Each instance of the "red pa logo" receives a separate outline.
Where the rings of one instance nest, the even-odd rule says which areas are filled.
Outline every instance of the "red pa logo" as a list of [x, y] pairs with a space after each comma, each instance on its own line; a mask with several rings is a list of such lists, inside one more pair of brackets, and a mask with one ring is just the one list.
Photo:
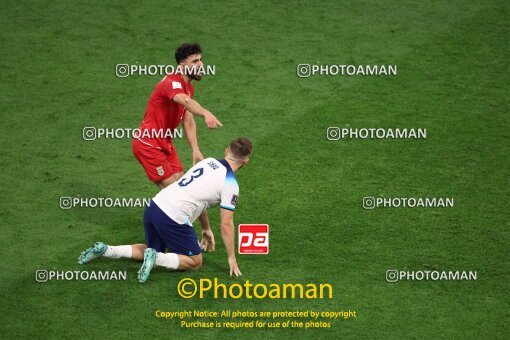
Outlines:
[[240, 224], [238, 228], [238, 250], [239, 254], [269, 254], [269, 225], [265, 224]]

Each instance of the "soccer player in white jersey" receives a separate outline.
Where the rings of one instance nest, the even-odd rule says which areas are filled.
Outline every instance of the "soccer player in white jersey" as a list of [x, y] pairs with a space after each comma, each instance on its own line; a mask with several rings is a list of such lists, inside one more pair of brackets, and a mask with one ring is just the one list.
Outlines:
[[111, 246], [98, 241], [91, 247], [82, 252], [77, 263], [85, 264], [98, 257], [121, 258], [129, 258], [144, 262], [138, 273], [138, 282], [146, 282], [154, 265], [174, 270], [191, 270], [200, 268], [202, 264], [202, 250], [215, 251], [215, 240], [208, 219], [199, 219], [202, 230], [202, 243], [199, 242], [192, 224], [207, 208], [220, 204], [221, 224], [221, 232], [228, 257], [228, 261], [230, 268], [230, 275], [242, 276], [236, 261], [234, 241], [235, 241], [233, 216], [239, 193], [239, 189], [234, 173], [248, 163], [253, 147], [251, 141], [246, 138], [239, 138], [234, 140], [226, 150], [224, 159], [207, 158], [199, 162], [177, 181], [160, 191], [151, 201], [144, 214], [146, 244]]

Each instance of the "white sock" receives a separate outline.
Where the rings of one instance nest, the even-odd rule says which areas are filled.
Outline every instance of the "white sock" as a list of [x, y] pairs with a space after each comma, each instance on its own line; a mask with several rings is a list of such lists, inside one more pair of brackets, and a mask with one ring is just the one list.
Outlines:
[[177, 254], [173, 253], [166, 253], [158, 252], [156, 258], [155, 265], [164, 267], [168, 269], [172, 269], [175, 270], [179, 268], [179, 258]]
[[131, 245], [112, 246], [108, 245], [106, 252], [102, 255], [105, 257], [118, 259], [119, 258], [131, 258], [132, 256], [132, 249]]

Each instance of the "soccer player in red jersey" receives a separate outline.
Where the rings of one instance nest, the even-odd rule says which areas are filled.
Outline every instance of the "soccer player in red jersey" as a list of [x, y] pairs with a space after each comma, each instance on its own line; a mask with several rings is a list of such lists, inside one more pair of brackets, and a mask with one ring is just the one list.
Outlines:
[[212, 129], [224, 125], [210, 112], [193, 99], [194, 91], [192, 80], [200, 81], [202, 77], [204, 68], [202, 60], [202, 50], [199, 44], [183, 44], [175, 51], [175, 58], [178, 65], [176, 70], [173, 74], [167, 75], [156, 86], [149, 99], [144, 118], [140, 127], [140, 138], [133, 138], [132, 145], [133, 153], [144, 169], [149, 179], [155, 183], [161, 189], [173, 183], [183, 175], [183, 168], [173, 143], [171, 137], [163, 138], [157, 133], [169, 131], [174, 132], [181, 122], [188, 141], [192, 149], [193, 166], [199, 160], [205, 159], [199, 149], [196, 136], [196, 127], [193, 115], [204, 117], [207, 127]]

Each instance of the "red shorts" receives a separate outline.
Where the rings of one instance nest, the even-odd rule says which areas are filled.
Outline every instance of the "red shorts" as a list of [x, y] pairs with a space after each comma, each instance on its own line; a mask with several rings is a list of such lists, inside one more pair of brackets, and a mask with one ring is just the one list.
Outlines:
[[155, 146], [150, 145], [135, 138], [132, 141], [132, 149], [135, 156], [144, 169], [149, 179], [154, 182], [158, 182], [166, 179], [172, 176], [172, 175], [183, 171], [182, 165], [173, 144], [169, 143], [169, 148], [165, 149]]

